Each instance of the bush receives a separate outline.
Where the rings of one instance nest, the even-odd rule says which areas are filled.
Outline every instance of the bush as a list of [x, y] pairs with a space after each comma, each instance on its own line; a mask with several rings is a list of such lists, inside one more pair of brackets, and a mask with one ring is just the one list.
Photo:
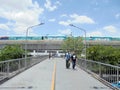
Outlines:
[[21, 45], [9, 45], [5, 46], [2, 50], [1, 48], [0, 55], [0, 61], [8, 60], [13, 59], [22, 58], [23, 54], [24, 54], [24, 50], [19, 46]]

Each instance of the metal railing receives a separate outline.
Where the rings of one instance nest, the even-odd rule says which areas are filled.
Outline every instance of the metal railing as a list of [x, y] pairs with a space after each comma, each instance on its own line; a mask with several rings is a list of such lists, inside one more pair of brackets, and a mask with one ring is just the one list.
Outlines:
[[112, 83], [118, 83], [120, 79], [120, 74], [119, 76], [120, 72], [120, 67], [118, 66], [116, 66], [112, 65], [99, 62], [90, 60], [79, 59], [77, 63], [78, 63], [79, 67], [85, 70], [90, 73], [95, 75], [99, 78], [105, 81], [106, 82], [107, 82], [112, 85]]
[[36, 64], [46, 59], [47, 58], [49, 57], [47, 56], [38, 56], [40, 57], [36, 56], [38, 57], [28, 57], [26, 60], [25, 58], [15, 59], [5, 61], [1, 61], [0, 64], [0, 81], [7, 79], [8, 79], [23, 71]]

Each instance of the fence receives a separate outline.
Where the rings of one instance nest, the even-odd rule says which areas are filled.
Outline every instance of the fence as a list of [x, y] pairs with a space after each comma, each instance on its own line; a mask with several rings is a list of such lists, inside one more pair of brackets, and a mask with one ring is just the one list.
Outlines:
[[49, 57], [45, 56], [38, 56], [40, 57], [36, 56], [38, 57], [30, 57], [26, 59], [24, 58], [9, 60], [5, 61], [1, 61], [0, 64], [0, 81], [7, 79], [8, 79], [21, 72], [34, 65], [46, 59], [47, 58]]
[[120, 67], [118, 66], [116, 66], [108, 64], [98, 62], [90, 60], [85, 60], [82, 59], [78, 60], [78, 63], [79, 67], [85, 70], [90, 73], [95, 75], [103, 80], [108, 82], [108, 83], [112, 85], [114, 83], [118, 83], [120, 79], [120, 74], [119, 76], [120, 72]]

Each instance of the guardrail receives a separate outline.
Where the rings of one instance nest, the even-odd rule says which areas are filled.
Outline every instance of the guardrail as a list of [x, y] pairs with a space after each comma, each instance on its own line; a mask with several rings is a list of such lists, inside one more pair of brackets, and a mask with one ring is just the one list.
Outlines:
[[118, 83], [120, 79], [120, 74], [119, 76], [120, 72], [120, 67], [108, 64], [103, 63], [90, 60], [89, 60], [79, 59], [81, 60], [77, 60], [79, 61], [77, 62], [80, 68], [84, 69], [85, 70], [90, 73], [96, 77], [97, 77], [97, 79], [101, 80], [106, 83], [112, 86], [112, 84], [117, 84]]
[[47, 56], [38, 56], [40, 57], [36, 56], [38, 57], [28, 57], [26, 60], [25, 58], [15, 59], [5, 61], [1, 61], [0, 64], [0, 80], [1, 82], [6, 79], [8, 79], [23, 71], [36, 64], [46, 59], [47, 58], [49, 57]]

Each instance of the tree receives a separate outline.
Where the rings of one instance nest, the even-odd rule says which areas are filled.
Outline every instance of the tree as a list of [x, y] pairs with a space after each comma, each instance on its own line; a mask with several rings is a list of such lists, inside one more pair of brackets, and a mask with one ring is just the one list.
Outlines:
[[87, 58], [91, 60], [99, 61], [105, 63], [106, 63], [114, 65], [118, 65], [120, 62], [120, 49], [119, 48], [111, 47], [113, 46], [108, 46], [96, 45], [98, 46], [93, 46], [87, 49]]
[[77, 55], [81, 55], [81, 53], [83, 49], [83, 44], [82, 40], [83, 42], [82, 37], [69, 37], [65, 39], [62, 45], [62, 50], [64, 51], [68, 51], [73, 52], [74, 51]]
[[2, 50], [1, 48], [0, 55], [0, 61], [2, 61], [12, 59], [22, 58], [23, 54], [24, 54], [24, 50], [19, 46], [21, 45], [9, 45], [5, 46]]
[[98, 52], [100, 48], [99, 46], [93, 46], [87, 49], [87, 58], [91, 60], [98, 60], [97, 56], [99, 55], [99, 52]]

